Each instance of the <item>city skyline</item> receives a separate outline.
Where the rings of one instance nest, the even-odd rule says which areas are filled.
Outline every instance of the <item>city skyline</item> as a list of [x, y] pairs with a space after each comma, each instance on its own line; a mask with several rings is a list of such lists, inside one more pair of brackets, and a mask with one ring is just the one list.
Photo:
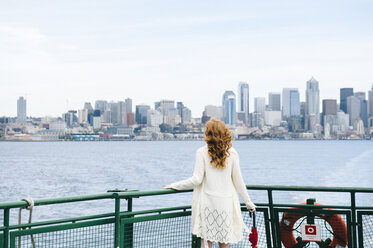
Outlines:
[[[128, 97], [134, 98], [134, 105], [144, 103], [149, 104], [163, 98], [179, 100], [187, 104], [197, 117], [203, 110], [203, 106], [209, 104], [218, 105], [224, 90], [237, 90], [236, 82], [247, 82], [250, 86], [251, 98], [267, 96], [269, 89], [281, 93], [282, 87], [299, 88], [300, 96], [304, 100], [304, 81], [314, 76], [320, 83], [320, 99], [338, 99], [337, 88], [352, 87], [357, 91], [365, 91], [373, 82], [373, 59], [372, 2], [363, 0], [349, 1], [323, 1], [301, 2], [292, 0], [263, 2], [252, 1], [214, 2], [189, 1], [185, 4], [173, 1], [137, 2], [65, 1], [61, 2], [29, 1], [22, 0], [16, 4], [8, 1], [0, 3], [0, 116], [15, 116], [16, 108], [10, 103], [22, 95], [29, 99], [28, 112], [33, 116], [50, 115], [55, 116], [70, 109], [81, 109], [81, 103], [98, 99], [121, 101]], [[254, 105], [250, 100], [251, 112]]]
[[[283, 90], [296, 90], [299, 95], [299, 102], [306, 102], [307, 96], [307, 86], [310, 81], [314, 80], [318, 83], [320, 82], [312, 76], [310, 79], [303, 82], [304, 90], [297, 88], [282, 88], [277, 92], [274, 90], [269, 90], [266, 95], [260, 96], [253, 96], [252, 85], [245, 82], [249, 87], [249, 101], [250, 109], [249, 113], [255, 112], [255, 98], [265, 98], [265, 104], [270, 107], [269, 99], [271, 94], [280, 94], [281, 111], [283, 111], [283, 103], [284, 99], [281, 98], [283, 94]], [[40, 117], [48, 116], [55, 117], [60, 117], [62, 113], [66, 112], [73, 109], [76, 110], [82, 109], [82, 106], [86, 103], [93, 103], [97, 102], [104, 101], [108, 103], [113, 102], [123, 102], [129, 99], [131, 100], [131, 106], [144, 105], [149, 105], [153, 109], [154, 109], [153, 105], [161, 100], [171, 100], [184, 102], [178, 99], [164, 97], [160, 99], [157, 99], [153, 102], [148, 102], [136, 103], [136, 99], [131, 96], [125, 96], [119, 100], [106, 99], [102, 98], [94, 99], [91, 101], [81, 101], [80, 105], [75, 108], [66, 106], [64, 111], [55, 115], [42, 114], [40, 115], [31, 115], [29, 109], [30, 101], [28, 101], [27, 112], [27, 116]], [[366, 90], [357, 90], [353, 87], [345, 88], [339, 88], [335, 90], [337, 92], [335, 98], [322, 98], [322, 85], [320, 83], [318, 91], [319, 96], [318, 97], [319, 107], [320, 111], [322, 107], [322, 101], [326, 99], [335, 99], [340, 105], [340, 90], [352, 88], [354, 92], [366, 92], [366, 96], [369, 97], [369, 91], [373, 89], [373, 83]], [[227, 91], [232, 91], [235, 95], [236, 112], [240, 112], [239, 109], [239, 99], [238, 95], [240, 86], [243, 82], [241, 81], [236, 83], [236, 87], [231, 87], [231, 89], [227, 89], [222, 92], [221, 96]], [[207, 103], [204, 105], [198, 107], [201, 109], [201, 113], [196, 114], [196, 112], [190, 107], [192, 114], [192, 118], [198, 118], [202, 116], [205, 106], [209, 105], [218, 106], [223, 106], [220, 99], [220, 103], [213, 104], [211, 103]], [[5, 115], [0, 113], [0, 116], [17, 117], [17, 105], [15, 105], [14, 115]], [[21, 95], [16, 98], [22, 97], [26, 100], [28, 100], [27, 95]], [[188, 106], [193, 106], [193, 103], [186, 103]], [[347, 109], [347, 103], [345, 103], [346, 107]], [[239, 86], [237, 89], [237, 85]]]

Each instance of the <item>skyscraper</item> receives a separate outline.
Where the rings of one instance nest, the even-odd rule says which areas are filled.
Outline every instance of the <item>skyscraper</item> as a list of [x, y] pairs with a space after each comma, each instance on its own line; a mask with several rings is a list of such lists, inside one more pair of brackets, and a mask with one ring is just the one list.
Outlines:
[[350, 125], [354, 125], [355, 122], [359, 120], [360, 120], [360, 99], [355, 96], [348, 96], [347, 99], [347, 112], [349, 115]]
[[238, 105], [237, 112], [244, 112], [245, 114], [245, 119], [246, 123], [248, 122], [249, 118], [249, 110], [250, 112], [249, 105], [249, 86], [248, 84], [244, 82], [240, 82], [238, 86], [238, 94], [237, 101]]
[[131, 98], [127, 98], [125, 99], [126, 113], [128, 113], [132, 112], [132, 100]]
[[146, 125], [147, 123], [147, 113], [149, 109], [150, 111], [150, 106], [148, 105], [136, 105], [136, 117], [135, 115], [136, 122], [137, 124], [141, 124]]
[[121, 125], [127, 125], [127, 110], [126, 105], [124, 101], [119, 101], [118, 104], [118, 124]]
[[347, 97], [352, 96], [354, 95], [353, 90], [353, 88], [341, 88], [340, 91], [340, 109], [346, 113], [347, 113]]
[[324, 99], [323, 102], [323, 115], [336, 115], [337, 113], [337, 100], [333, 99]]
[[236, 99], [235, 95], [233, 91], [225, 91], [225, 94], [224, 92], [222, 102], [223, 110], [224, 122], [229, 125], [234, 125], [236, 122]]
[[294, 88], [285, 88], [283, 89], [282, 98], [283, 117], [286, 118], [292, 116], [299, 116], [300, 114], [300, 102], [298, 89]]
[[107, 108], [108, 102], [105, 100], [96, 100], [95, 103], [95, 109], [97, 109], [101, 111], [101, 115]]
[[360, 100], [360, 117], [363, 122], [365, 128], [366, 126], [367, 128], [368, 120], [368, 101], [366, 99], [366, 93], [364, 92], [355, 92], [354, 95], [356, 97]]
[[257, 97], [255, 98], [254, 99], [254, 112], [259, 113], [261, 114], [261, 118], [264, 118], [264, 113], [266, 109], [266, 106], [265, 97]]
[[269, 106], [268, 104], [269, 110], [274, 111], [281, 111], [281, 93], [278, 93], [270, 92], [268, 97], [269, 101]]
[[368, 105], [369, 117], [373, 117], [373, 89], [371, 90], [369, 90], [368, 93]]
[[334, 119], [338, 118], [335, 115], [337, 114], [337, 100], [333, 99], [324, 99], [322, 102], [322, 114], [321, 123], [325, 128], [325, 116], [330, 115], [331, 115], [335, 116]]
[[25, 123], [26, 121], [26, 99], [23, 97], [19, 97], [19, 99], [17, 101], [17, 122], [21, 123]]
[[319, 123], [320, 107], [320, 99], [319, 86], [319, 82], [312, 77], [308, 82], [307, 80], [306, 97], [306, 114], [307, 116], [314, 115], [317, 123]]

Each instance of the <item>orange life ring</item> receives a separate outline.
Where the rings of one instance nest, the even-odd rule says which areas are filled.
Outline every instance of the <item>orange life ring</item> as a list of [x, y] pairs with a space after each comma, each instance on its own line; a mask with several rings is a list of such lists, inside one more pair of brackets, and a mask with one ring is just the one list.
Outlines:
[[[293, 227], [297, 220], [307, 215], [306, 214], [300, 213], [296, 213], [284, 212], [282, 219], [280, 222], [280, 228], [281, 240], [283, 244], [286, 248], [293, 248], [297, 243], [297, 242], [293, 234]], [[328, 223], [332, 228], [334, 235], [330, 247], [334, 248], [338, 245], [345, 247], [347, 246], [347, 227], [344, 221], [341, 216], [337, 214], [327, 215], [321, 215], [315, 215], [323, 219], [328, 222]], [[317, 203], [313, 203], [316, 205], [321, 205], [323, 204]], [[299, 207], [292, 207], [292, 209], [296, 209]], [[302, 203], [300, 204], [304, 205], [307, 203]]]

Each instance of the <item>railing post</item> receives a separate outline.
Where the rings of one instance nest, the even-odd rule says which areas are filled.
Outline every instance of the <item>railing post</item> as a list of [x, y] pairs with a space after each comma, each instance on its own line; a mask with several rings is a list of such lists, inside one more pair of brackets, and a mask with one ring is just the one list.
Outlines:
[[114, 194], [115, 198], [115, 240], [115, 247], [118, 248], [120, 247], [120, 238], [119, 240], [120, 234], [120, 199], [118, 195], [119, 194]]
[[[127, 248], [133, 247], [133, 223], [128, 223], [124, 224], [124, 230], [122, 230], [124, 239], [122, 242], [123, 245], [124, 243], [124, 247]], [[127, 200], [127, 210], [128, 212], [132, 212], [133, 198], [126, 198]], [[134, 216], [130, 215], [129, 215], [125, 217], [127, 218], [131, 218]]]
[[268, 194], [268, 200], [270, 211], [270, 219], [271, 225], [272, 237], [273, 247], [279, 247], [280, 244], [277, 244], [277, 236], [276, 223], [273, 221], [276, 219], [275, 216], [273, 204], [273, 200], [272, 189], [269, 189], [267, 190]]
[[192, 248], [200, 248], [201, 246], [201, 239], [196, 236], [197, 235], [192, 235]]
[[356, 196], [354, 191], [352, 191], [350, 192], [351, 196], [351, 203], [352, 221], [352, 233], [353, 243], [353, 247], [358, 247], [357, 244], [357, 232], [356, 227], [357, 229], [356, 211]]
[[5, 208], [4, 211], [4, 221], [3, 219], [5, 230], [3, 232], [3, 238], [4, 238], [3, 242], [3, 246], [4, 248], [8, 248], [9, 246], [9, 227], [10, 223], [9, 218], [10, 220], [10, 210], [9, 208]]

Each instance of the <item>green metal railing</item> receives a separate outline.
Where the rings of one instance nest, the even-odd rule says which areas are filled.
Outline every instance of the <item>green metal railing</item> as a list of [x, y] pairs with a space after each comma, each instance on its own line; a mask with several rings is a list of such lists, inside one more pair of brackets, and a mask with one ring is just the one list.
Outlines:
[[[170, 195], [190, 192], [193, 190], [157, 190], [155, 191], [136, 191], [110, 192], [102, 194], [52, 199], [36, 200], [35, 207], [46, 205], [102, 200], [111, 198], [114, 212], [95, 215], [35, 222], [30, 224], [12, 224], [10, 211], [28, 206], [25, 201], [0, 203], [0, 215], [3, 210], [3, 223], [0, 227], [0, 248], [9, 248], [32, 247], [46, 247], [121, 247], [200, 247], [200, 239], [191, 235], [191, 206], [185, 206], [133, 211], [133, 200], [151, 196]], [[306, 243], [301, 240], [297, 240], [298, 244], [292, 247], [328, 247], [328, 240], [341, 239], [331, 228], [327, 218], [339, 215], [346, 225], [347, 235], [346, 233], [345, 247], [373, 247], [373, 206], [364, 206], [356, 205], [356, 194], [365, 194], [372, 198], [373, 188], [321, 187], [275, 186], [261, 186], [249, 185], [248, 190], [263, 192], [267, 200], [263, 203], [257, 203], [257, 224], [259, 235], [259, 247], [284, 247], [284, 235], [279, 224], [287, 214], [294, 214], [301, 218], [294, 226], [299, 227], [301, 223], [311, 221], [322, 226], [322, 243]], [[284, 204], [274, 202], [274, 193], [285, 192], [324, 192], [349, 194], [350, 205], [343, 205]], [[245, 223], [250, 227], [252, 221], [246, 209], [242, 204], [242, 212]], [[244, 233], [244, 241], [230, 247], [249, 247], [248, 234]], [[299, 230], [293, 228], [289, 231], [296, 239]], [[121, 203], [126, 200], [126, 209], [121, 209]]]

